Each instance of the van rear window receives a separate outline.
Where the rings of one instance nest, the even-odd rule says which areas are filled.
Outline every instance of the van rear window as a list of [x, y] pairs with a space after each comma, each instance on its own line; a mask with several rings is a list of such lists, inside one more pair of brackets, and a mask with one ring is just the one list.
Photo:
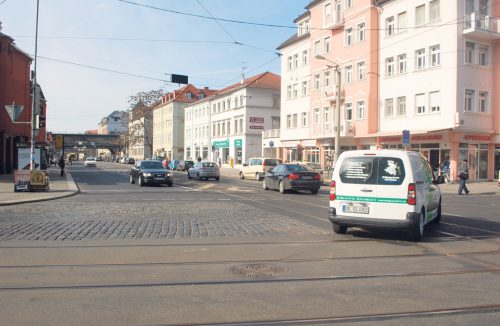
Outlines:
[[265, 159], [264, 162], [266, 166], [278, 166], [276, 165], [281, 164], [281, 161], [276, 159]]
[[340, 171], [340, 178], [343, 183], [351, 184], [392, 185], [401, 185], [405, 177], [405, 172], [402, 160], [398, 158], [384, 157], [356, 157], [345, 159], [343, 162]]

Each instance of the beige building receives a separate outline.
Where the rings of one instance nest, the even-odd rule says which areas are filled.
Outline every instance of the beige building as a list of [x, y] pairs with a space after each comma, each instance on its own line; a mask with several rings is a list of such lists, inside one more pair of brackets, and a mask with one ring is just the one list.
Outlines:
[[166, 94], [162, 98], [159, 104], [153, 109], [153, 155], [165, 157], [169, 159], [184, 159], [184, 110], [186, 106], [213, 94], [215, 92], [207, 88], [199, 89], [190, 84], [180, 89]]

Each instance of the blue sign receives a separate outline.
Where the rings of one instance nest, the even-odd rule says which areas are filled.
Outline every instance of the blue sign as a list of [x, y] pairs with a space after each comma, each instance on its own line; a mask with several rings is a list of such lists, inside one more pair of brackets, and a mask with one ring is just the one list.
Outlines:
[[410, 147], [410, 131], [408, 130], [403, 130], [403, 147]]

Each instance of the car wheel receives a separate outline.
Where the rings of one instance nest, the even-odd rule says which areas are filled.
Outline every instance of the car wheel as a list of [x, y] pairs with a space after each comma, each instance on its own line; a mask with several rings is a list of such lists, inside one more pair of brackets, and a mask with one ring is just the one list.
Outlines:
[[437, 210], [437, 214], [433, 221], [433, 222], [437, 224], [440, 223], [442, 214], [441, 201], [441, 200], [440, 198]]
[[340, 234], [345, 234], [347, 231], [348, 227], [344, 225], [340, 225], [335, 223], [333, 225], [333, 229], [335, 233]]
[[279, 184], [278, 188], [280, 193], [283, 194], [285, 194], [286, 190], [285, 186], [283, 181], [280, 181]]
[[167, 185], [168, 187], [172, 187], [173, 186], [173, 182], [168, 182]]
[[419, 241], [423, 239], [424, 230], [425, 222], [425, 212], [422, 208], [422, 211], [419, 216], [418, 221], [411, 226], [409, 231], [410, 239], [413, 241]]
[[262, 186], [264, 190], [269, 190], [269, 186], [268, 188], [267, 183], [265, 179], [264, 179], [262, 183]]
[[145, 186], [144, 185], [143, 177], [141, 176], [139, 176], [138, 182], [138, 186], [143, 187], [141, 186]]
[[218, 181], [220, 180], [220, 177], [215, 177], [215, 180]]
[[239, 174], [240, 179], [244, 179], [245, 178], [243, 173], [241, 171]]
[[130, 175], [129, 182], [130, 180], [130, 184], [134, 184], [135, 182], [132, 175]]
[[257, 171], [255, 174], [255, 178], [258, 182], [259, 181], [261, 180], [260, 175]]
[[316, 190], [311, 190], [311, 192], [313, 195], [317, 195], [319, 191], [318, 189], [314, 189]]

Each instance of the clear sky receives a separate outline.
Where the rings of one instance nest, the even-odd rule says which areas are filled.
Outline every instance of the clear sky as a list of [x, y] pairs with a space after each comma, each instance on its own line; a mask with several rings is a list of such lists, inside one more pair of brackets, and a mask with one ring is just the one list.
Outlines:
[[[296, 31], [290, 28], [277, 28], [221, 22], [222, 27], [212, 20], [193, 17], [142, 7], [116, 0], [40, 0], [38, 55], [38, 80], [48, 101], [48, 111], [47, 122], [48, 130], [56, 132], [82, 132], [89, 129], [96, 129], [100, 119], [115, 110], [124, 110], [128, 108], [127, 97], [138, 92], [161, 88], [172, 90], [179, 86], [161, 82], [171, 77], [164, 75], [172, 73], [188, 75], [191, 83], [199, 87], [222, 88], [238, 81], [244, 65], [247, 77], [268, 71], [280, 74], [280, 62], [275, 48]], [[129, 0], [132, 2], [170, 10], [227, 19], [279, 25], [293, 26], [293, 20], [302, 13], [309, 0]], [[34, 56], [35, 34], [36, 0], [0, 0], [0, 19], [3, 28], [2, 32], [14, 38], [17, 46]], [[153, 78], [149, 79], [129, 76], [53, 61], [53, 59]], [[235, 41], [249, 46], [236, 45]]]

